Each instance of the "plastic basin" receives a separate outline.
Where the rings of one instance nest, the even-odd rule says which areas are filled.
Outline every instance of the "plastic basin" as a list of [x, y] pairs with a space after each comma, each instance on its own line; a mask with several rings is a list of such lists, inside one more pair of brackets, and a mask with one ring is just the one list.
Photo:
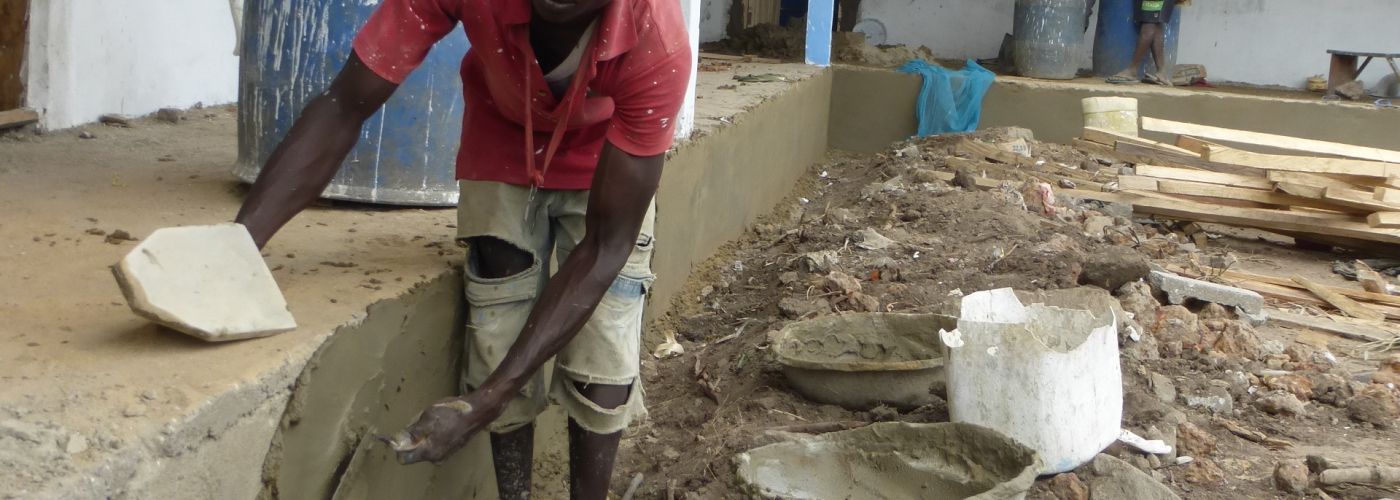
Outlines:
[[866, 427], [764, 446], [736, 456], [737, 474], [743, 487], [754, 497], [785, 499], [971, 499], [982, 500], [1023, 498], [1035, 480], [1039, 460], [1034, 451], [997, 432], [976, 425], [951, 423], [921, 424], [891, 422], [873, 424]]
[[938, 333], [940, 328], [950, 330], [957, 327], [957, 318], [928, 314], [864, 313], [823, 317], [789, 324], [778, 333], [774, 349], [789, 385], [802, 395], [814, 401], [836, 405], [855, 410], [865, 410], [881, 405], [907, 409], [929, 404], [945, 393], [944, 356]]

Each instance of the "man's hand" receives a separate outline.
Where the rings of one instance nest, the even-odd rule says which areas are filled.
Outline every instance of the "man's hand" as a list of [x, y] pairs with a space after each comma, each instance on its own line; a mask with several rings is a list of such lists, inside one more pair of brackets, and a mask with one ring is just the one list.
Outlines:
[[438, 401], [423, 411], [413, 424], [391, 437], [377, 436], [395, 450], [399, 462], [404, 465], [425, 461], [438, 463], [446, 459], [463, 446], [499, 415], [501, 404], [476, 406], [465, 398], [454, 397]]

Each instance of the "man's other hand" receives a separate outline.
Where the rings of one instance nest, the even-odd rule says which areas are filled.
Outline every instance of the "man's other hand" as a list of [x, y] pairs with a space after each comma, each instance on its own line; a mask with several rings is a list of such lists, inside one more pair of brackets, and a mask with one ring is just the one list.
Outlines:
[[438, 401], [423, 411], [415, 422], [390, 438], [379, 437], [395, 450], [399, 462], [404, 465], [427, 461], [435, 464], [447, 459], [496, 418], [498, 412], [486, 407], [474, 406], [461, 396]]

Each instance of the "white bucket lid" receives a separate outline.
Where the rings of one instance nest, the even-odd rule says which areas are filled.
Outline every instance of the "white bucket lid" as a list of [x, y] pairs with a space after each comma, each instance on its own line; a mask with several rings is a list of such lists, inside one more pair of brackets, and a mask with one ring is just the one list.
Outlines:
[[1082, 109], [1085, 114], [1092, 113], [1125, 111], [1138, 112], [1138, 101], [1136, 98], [1120, 97], [1091, 97], [1082, 99]]

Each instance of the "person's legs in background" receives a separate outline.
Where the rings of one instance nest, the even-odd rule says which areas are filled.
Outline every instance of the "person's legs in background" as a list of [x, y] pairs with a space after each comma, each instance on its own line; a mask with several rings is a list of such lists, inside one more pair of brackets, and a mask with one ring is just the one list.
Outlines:
[[1149, 53], [1153, 56], [1155, 71], [1146, 73], [1144, 80], [1154, 83], [1170, 85], [1170, 80], [1167, 72], [1164, 47], [1165, 37], [1165, 27], [1163, 23], [1169, 20], [1175, 3], [1171, 0], [1138, 0], [1135, 18], [1138, 24], [1138, 38], [1134, 53], [1129, 66], [1106, 80], [1110, 83], [1133, 83], [1139, 81], [1137, 74]]

